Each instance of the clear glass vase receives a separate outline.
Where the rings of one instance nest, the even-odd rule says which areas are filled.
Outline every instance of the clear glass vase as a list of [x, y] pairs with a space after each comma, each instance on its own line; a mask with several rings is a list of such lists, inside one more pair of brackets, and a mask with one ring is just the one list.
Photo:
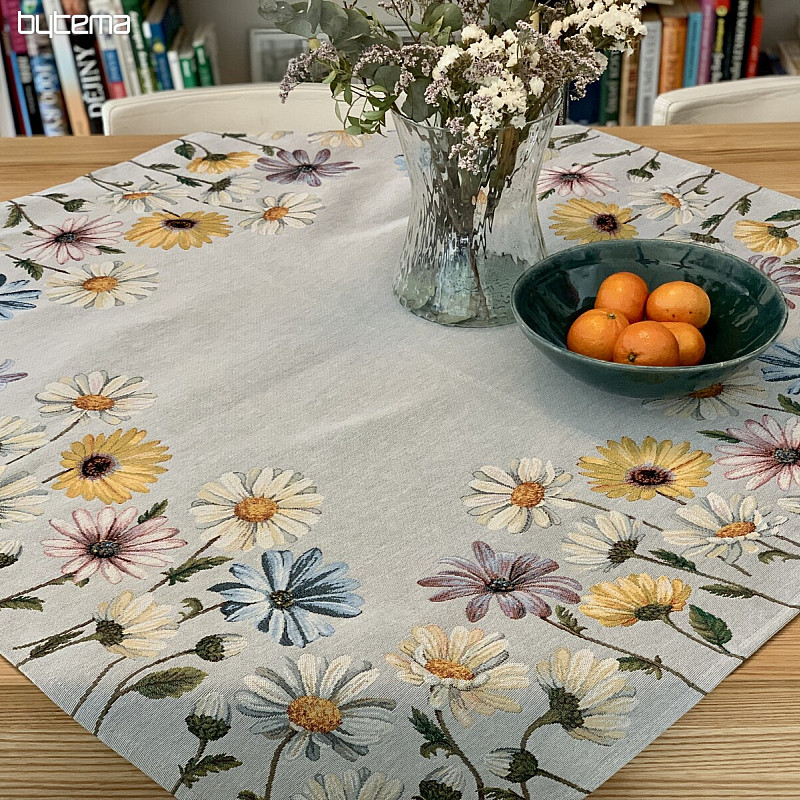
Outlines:
[[556, 96], [540, 118], [519, 129], [511, 127], [498, 132], [494, 146], [477, 152], [478, 172], [461, 169], [453, 150], [459, 139], [447, 129], [414, 122], [397, 114], [394, 118], [410, 177], [412, 196], [408, 228], [394, 290], [402, 305], [418, 316], [442, 324], [475, 327], [497, 326], [514, 322], [509, 295], [519, 275], [546, 255], [536, 204], [536, 183], [560, 106], [560, 99]]

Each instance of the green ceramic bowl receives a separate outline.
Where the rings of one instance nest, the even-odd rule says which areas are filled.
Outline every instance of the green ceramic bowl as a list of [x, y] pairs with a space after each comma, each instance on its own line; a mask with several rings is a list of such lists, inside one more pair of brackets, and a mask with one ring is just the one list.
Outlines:
[[[686, 394], [712, 387], [758, 357], [777, 339], [787, 322], [787, 305], [778, 287], [761, 272], [740, 258], [706, 247], [663, 240], [636, 239], [583, 245], [553, 254], [526, 271], [517, 282], [512, 293], [512, 305], [516, 319], [528, 339], [549, 359], [575, 378], [607, 392], [633, 397], [662, 397]], [[566, 347], [566, 336], [571, 323], [583, 312], [593, 307], [597, 289], [606, 277], [618, 271], [632, 272], [644, 278], [651, 290], [668, 281], [684, 280], [697, 284], [707, 292], [711, 300], [712, 314], [709, 323], [702, 330], [708, 346], [703, 364], [689, 367], [646, 367], [600, 361], [571, 352]]]

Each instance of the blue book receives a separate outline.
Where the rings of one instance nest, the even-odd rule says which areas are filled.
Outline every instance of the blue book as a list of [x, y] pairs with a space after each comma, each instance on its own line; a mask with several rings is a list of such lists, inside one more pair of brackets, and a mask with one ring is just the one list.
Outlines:
[[584, 97], [578, 100], [569, 100], [567, 116], [568, 122], [583, 125], [595, 125], [599, 123], [601, 108], [601, 81], [598, 80], [588, 86]]
[[692, 87], [697, 85], [702, 37], [703, 15], [699, 2], [695, 1], [685, 3], [688, 13], [687, 41], [684, 65], [683, 87]]
[[158, 0], [151, 9], [142, 26], [144, 36], [151, 54], [153, 65], [157, 80], [159, 90], [170, 90], [174, 88], [169, 61], [167, 54], [182, 24], [182, 17], [176, 0]]
[[32, 134], [31, 122], [25, 98], [25, 88], [21, 77], [19, 61], [16, 53], [11, 51], [7, 53], [8, 62], [11, 68], [11, 79], [16, 95], [19, 100], [18, 107], [22, 129], [19, 133], [30, 137]]

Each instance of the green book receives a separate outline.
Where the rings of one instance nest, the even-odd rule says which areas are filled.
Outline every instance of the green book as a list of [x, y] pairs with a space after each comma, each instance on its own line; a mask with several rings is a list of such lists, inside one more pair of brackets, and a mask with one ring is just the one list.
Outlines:
[[135, 58], [140, 85], [143, 94], [150, 93], [157, 91], [157, 86], [143, 32], [142, 23], [148, 12], [151, 4], [151, 0], [121, 0], [123, 12], [131, 18], [131, 29], [130, 38]]
[[608, 58], [608, 65], [601, 79], [600, 109], [599, 124], [613, 126], [619, 124], [620, 99], [622, 64], [622, 53], [618, 51], [605, 51]]
[[212, 23], [199, 26], [196, 30], [193, 41], [193, 47], [196, 61], [198, 76], [198, 82], [200, 86], [212, 86], [217, 85], [215, 50], [215, 37]]
[[194, 49], [191, 45], [184, 45], [179, 52], [179, 61], [184, 88], [194, 88], [200, 85], [198, 69]]

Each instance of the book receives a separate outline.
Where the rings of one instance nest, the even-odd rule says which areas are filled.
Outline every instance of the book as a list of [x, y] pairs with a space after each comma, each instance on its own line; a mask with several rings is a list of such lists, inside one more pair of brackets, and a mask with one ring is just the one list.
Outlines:
[[186, 34], [185, 28], [182, 27], [178, 32], [175, 37], [172, 44], [167, 52], [167, 55], [174, 89], [185, 89], [183, 80], [179, 54], [180, 49], [183, 45], [183, 41]]
[[181, 18], [177, 3], [172, 0], [156, 0], [143, 23], [142, 28], [149, 51], [159, 90], [170, 90], [174, 88], [167, 53], [181, 25]]
[[216, 33], [212, 23], [207, 23], [196, 28], [193, 40], [193, 45], [198, 71], [199, 86], [213, 86], [217, 84], [219, 73], [217, 61]]
[[764, 20], [764, 16], [760, 0], [756, 0], [754, 7], [750, 30], [748, 40], [748, 58], [745, 67], [745, 77], [749, 78], [754, 77], [758, 74], [758, 68], [761, 42], [763, 33]]
[[792, 75], [800, 75], [800, 41], [791, 40], [780, 42], [777, 44], [780, 64], [787, 74]]
[[[71, 42], [71, 37], [66, 35], [54, 35], [51, 42], [65, 106], [73, 135], [89, 135], [91, 131], [88, 115], [83, 101], [82, 90]], [[52, 20], [56, 14], [63, 15], [64, 11], [60, 0], [42, 0], [44, 12], [48, 19]]]
[[716, 0], [700, 0], [702, 13], [702, 24], [699, 61], [697, 75], [697, 85], [702, 85], [710, 82], [711, 64], [716, 28]]
[[26, 125], [20, 100], [21, 92], [21, 85], [18, 79], [18, 69], [10, 41], [10, 33], [0, 12], [0, 53], [3, 57], [4, 65], [4, 71], [7, 81], [7, 89], [12, 108], [15, 131], [20, 135], [26, 135]]
[[183, 84], [185, 88], [194, 88], [199, 86], [199, 77], [196, 58], [193, 45], [190, 38], [187, 34], [183, 40], [181, 48], [179, 52], [179, 59]]
[[[141, 90], [133, 46], [130, 34], [114, 34], [114, 41], [119, 58], [123, 81], [127, 96], [133, 96], [141, 94]], [[121, 0], [109, 0], [114, 15], [125, 15]]]
[[0, 138], [16, 137], [16, 129], [14, 111], [9, 90], [4, 62], [2, 42], [2, 37], [0, 37]]
[[17, 94], [24, 133], [29, 136], [44, 133], [29, 56], [27, 50], [26, 36], [19, 31], [18, 16], [20, 12], [20, 0], [0, 0], [0, 9], [8, 32], [7, 45], [9, 49], [5, 56], [11, 61], [11, 68]]
[[723, 80], [737, 79], [741, 77], [743, 65], [745, 60], [747, 40], [747, 32], [749, 21], [752, 11], [752, 5], [751, 0], [731, 0], [731, 10], [726, 21], [726, 31], [725, 54], [723, 62]]
[[636, 123], [636, 107], [638, 80], [639, 54], [639, 43], [637, 42], [632, 53], [623, 54], [621, 71], [619, 123], [622, 126], [630, 126]]
[[568, 105], [567, 118], [569, 122], [582, 125], [593, 125], [598, 123], [600, 114], [600, 81], [598, 80], [589, 85], [586, 89], [586, 94], [581, 98], [577, 100], [570, 99]]
[[725, 38], [726, 18], [730, 10], [731, 0], [714, 0], [715, 4], [715, 23], [711, 57], [710, 78], [710, 83], [717, 83], [721, 81], [723, 77], [723, 67]]
[[[26, 43], [44, 132], [45, 136], [59, 136], [68, 135], [70, 131], [51, 40], [48, 34], [34, 32], [26, 35]], [[38, 19], [38, 30], [47, 31], [47, 21], [44, 15], [43, 7], [40, 0], [29, 1], [21, 3], [21, 11], [26, 14], [35, 15]]]
[[675, 5], [663, 7], [660, 12], [662, 21], [662, 39], [660, 61], [658, 90], [659, 94], [671, 91], [682, 87], [687, 37], [688, 17], [685, 6], [678, 0]]
[[683, 82], [683, 87], [692, 87], [698, 84], [698, 78], [703, 21], [703, 13], [699, 0], [686, 0], [685, 5], [687, 13], [687, 26], [686, 47], [684, 63]]
[[151, 93], [157, 91], [157, 85], [143, 31], [143, 23], [151, 5], [150, 0], [120, 0], [123, 12], [131, 18], [131, 27], [130, 42], [134, 55], [141, 94]]
[[619, 125], [621, 71], [622, 65], [622, 53], [618, 51], [605, 51], [608, 58], [608, 64], [600, 82], [600, 101], [599, 124], [609, 126]]
[[653, 104], [658, 94], [660, 63], [662, 25], [660, 16], [656, 10], [651, 8], [645, 8], [642, 17], [642, 21], [647, 31], [646, 36], [641, 40], [637, 93], [636, 126], [652, 124]]
[[[97, 44], [101, 57], [101, 63], [107, 91], [110, 98], [121, 98], [127, 96], [121, 63], [112, 26], [99, 25], [95, 29], [97, 40]], [[114, 11], [110, 0], [89, 0], [89, 9], [93, 15], [113, 15]]]

